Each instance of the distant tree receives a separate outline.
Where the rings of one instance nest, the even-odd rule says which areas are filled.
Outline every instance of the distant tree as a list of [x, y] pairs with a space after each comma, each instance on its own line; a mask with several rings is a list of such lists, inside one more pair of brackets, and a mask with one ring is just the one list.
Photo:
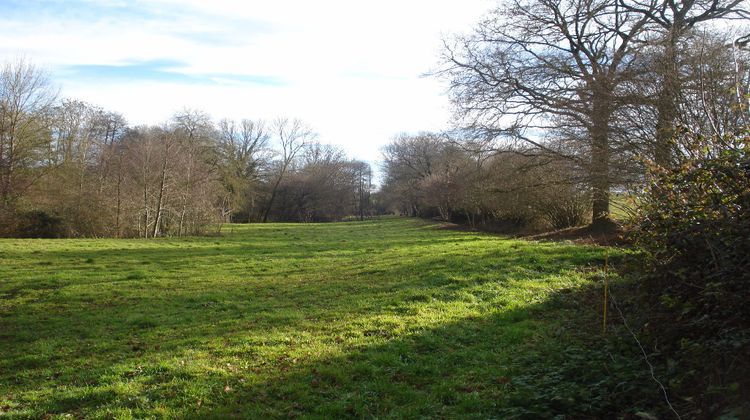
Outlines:
[[372, 168], [368, 163], [360, 161], [352, 161], [350, 164], [356, 179], [356, 186], [357, 204], [359, 219], [364, 221], [365, 214], [369, 213], [370, 205], [370, 196], [373, 188], [372, 181]]
[[256, 205], [259, 186], [261, 182], [260, 170], [267, 164], [268, 143], [270, 136], [264, 121], [245, 119], [238, 123], [227, 119], [219, 121], [219, 151], [222, 182], [227, 194], [226, 200], [233, 214], [242, 209], [246, 215], [246, 221], [251, 221], [251, 214]]
[[215, 159], [214, 146], [215, 130], [209, 115], [201, 110], [186, 109], [172, 116], [172, 129], [181, 149], [183, 160], [182, 175], [178, 180], [180, 195], [179, 218], [177, 234], [181, 236], [191, 230], [189, 226], [196, 215], [190, 215], [191, 203], [195, 203], [197, 198], [204, 184], [213, 180], [212, 175], [213, 163]]
[[316, 135], [307, 125], [296, 119], [279, 118], [268, 127], [264, 122], [245, 119], [239, 122], [223, 120], [215, 124], [205, 112], [185, 108], [160, 126], [129, 127], [121, 115], [75, 99], [57, 100], [44, 74], [23, 60], [3, 66], [0, 96], [0, 236], [137, 237], [197, 235], [226, 221], [243, 220], [333, 221], [356, 215], [363, 219], [369, 209], [372, 175], [369, 165], [348, 159], [342, 149], [314, 142]]
[[[108, 223], [107, 199], [103, 195], [104, 181], [107, 175], [109, 150], [117, 135], [124, 127], [124, 121], [109, 120], [116, 117], [93, 105], [78, 100], [63, 99], [49, 111], [48, 128], [51, 136], [49, 157], [46, 168], [55, 174], [43, 180], [37, 195], [67, 221], [68, 236], [95, 236], [103, 234]], [[112, 124], [123, 124], [119, 128]]]
[[112, 174], [113, 166], [116, 165], [115, 160], [119, 160], [118, 150], [120, 150], [118, 145], [128, 126], [124, 117], [119, 113], [108, 111], [101, 111], [95, 117], [97, 121], [95, 125], [96, 137], [99, 141], [98, 145], [98, 159], [99, 193], [102, 194], [106, 183]]
[[272, 128], [279, 148], [278, 152], [279, 158], [275, 166], [275, 171], [269, 198], [264, 211], [262, 219], [263, 224], [267, 221], [281, 182], [295, 159], [308, 143], [316, 138], [316, 134], [305, 124], [300, 120], [296, 119], [290, 120], [286, 118], [277, 118], [273, 123]]
[[56, 93], [45, 73], [23, 59], [5, 63], [0, 71], [0, 212], [15, 212], [15, 205], [18, 199], [37, 181], [47, 172], [43, 164], [49, 157], [49, 137], [46, 120], [56, 98]]
[[423, 191], [418, 187], [421, 181], [431, 176], [444, 144], [439, 135], [432, 133], [421, 133], [414, 136], [403, 134], [398, 136], [389, 144], [383, 148], [383, 165], [386, 177], [385, 184], [390, 196], [399, 202], [399, 211], [412, 216], [425, 215], [420, 206], [423, 202]]

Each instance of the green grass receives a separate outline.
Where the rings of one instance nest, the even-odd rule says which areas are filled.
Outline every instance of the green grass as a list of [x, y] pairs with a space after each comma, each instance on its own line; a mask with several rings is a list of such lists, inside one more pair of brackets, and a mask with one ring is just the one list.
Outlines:
[[578, 294], [594, 284], [605, 248], [510, 240], [484, 234], [439, 229], [435, 224], [409, 219], [386, 219], [352, 223], [235, 225], [221, 237], [143, 240], [0, 240], [0, 417], [41, 417], [46, 414], [94, 417], [345, 417], [496, 417], [504, 414], [545, 413], [575, 409], [585, 413], [608, 409], [606, 403], [587, 411], [579, 404], [591, 404], [593, 381], [608, 377], [606, 362], [592, 360], [568, 363], [581, 342], [575, 335], [595, 335], [599, 328], [596, 303], [582, 306]]
[[637, 197], [635, 194], [628, 192], [621, 192], [617, 193], [612, 193], [610, 197], [610, 210], [612, 219], [619, 222], [627, 222], [632, 216], [637, 207]]

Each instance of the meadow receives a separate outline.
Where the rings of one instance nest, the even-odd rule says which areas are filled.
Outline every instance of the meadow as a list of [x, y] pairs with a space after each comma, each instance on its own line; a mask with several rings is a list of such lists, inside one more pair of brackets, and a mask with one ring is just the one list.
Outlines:
[[632, 347], [620, 352], [601, 337], [601, 278], [605, 252], [613, 259], [622, 251], [602, 247], [509, 239], [481, 233], [452, 230], [431, 222], [398, 218], [329, 224], [263, 224], [226, 226], [219, 237], [127, 239], [0, 240], [0, 417], [27, 418], [76, 416], [89, 418], [228, 417], [532, 417], [565, 413], [584, 416], [638, 410], [637, 392], [644, 380], [631, 365], [640, 363]]

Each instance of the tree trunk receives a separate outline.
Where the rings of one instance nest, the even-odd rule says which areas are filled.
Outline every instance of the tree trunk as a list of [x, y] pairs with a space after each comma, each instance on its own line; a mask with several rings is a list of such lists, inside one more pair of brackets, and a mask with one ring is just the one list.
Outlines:
[[675, 134], [675, 124], [678, 117], [677, 102], [679, 94], [679, 67], [677, 53], [677, 41], [678, 35], [675, 29], [672, 29], [664, 42], [664, 50], [659, 65], [660, 81], [661, 85], [656, 102], [657, 117], [656, 128], [656, 142], [654, 146], [654, 162], [661, 167], [670, 167], [672, 158], [672, 144]]
[[143, 237], [148, 238], [148, 223], [149, 219], [148, 202], [148, 189], [147, 178], [144, 172], [143, 183], [143, 218], [144, 222], [143, 229]]
[[178, 228], [178, 237], [182, 237], [183, 227], [185, 218], [186, 204], [186, 203], [183, 199], [183, 203], [179, 221]]
[[159, 226], [161, 222], [162, 206], [163, 199], [165, 187], [165, 183], [167, 171], [167, 162], [169, 147], [165, 143], [165, 148], [160, 180], [160, 184], [159, 191], [157, 199], [156, 207], [156, 211], [154, 225], [152, 233], [152, 237], [156, 237], [159, 233]]
[[605, 227], [611, 223], [610, 214], [610, 191], [611, 183], [609, 173], [610, 156], [609, 143], [609, 123], [611, 116], [608, 93], [608, 85], [594, 90], [592, 113], [592, 126], [590, 134], [592, 143], [591, 158], [592, 213], [592, 227]]
[[262, 219], [262, 223], [266, 223], [274, 200], [277, 194], [278, 185], [279, 186], [286, 169], [286, 167], [284, 167], [278, 177], [276, 181], [272, 190], [272, 193]]
[[[4, 207], [8, 208], [12, 207], [13, 196], [12, 192], [13, 184], [13, 176], [15, 161], [14, 151], [15, 133], [15, 117], [7, 129], [6, 137], [7, 147], [4, 147], [4, 155], [0, 153], [0, 158], [4, 158], [4, 167], [0, 168], [2, 170], [0, 182], [0, 198], [2, 201]], [[5, 144], [5, 142], [0, 142], [0, 143]]]
[[[8, 200], [9, 192], [9, 184], [6, 180], [9, 172], [10, 161], [10, 157], [6, 158], [6, 149], [5, 144], [6, 140], [0, 137], [0, 205], [4, 208], [8, 206], [9, 198]], [[1, 131], [0, 135], [3, 135]], [[0, 127], [1, 129], [5, 127]]]
[[118, 168], [118, 177], [116, 187], [116, 212], [115, 231], [115, 235], [118, 239], [121, 235], [120, 221], [121, 215], [121, 187], [122, 181], [121, 168]]
[[191, 177], [191, 173], [192, 153], [189, 153], [189, 159], [190, 161], [187, 166], [187, 177], [185, 189], [182, 199], [182, 206], [179, 223], [178, 230], [178, 237], [182, 237], [187, 207], [188, 199], [190, 193], [192, 180]]
[[253, 193], [250, 198], [250, 204], [248, 208], [247, 217], [247, 223], [252, 223], [253, 219], [253, 215], [252, 214], [255, 210], [255, 197]]
[[359, 170], [359, 188], [358, 192], [359, 198], [359, 221], [365, 220], [364, 191], [364, 179], [361, 178], [365, 175], [362, 172], [362, 167]]

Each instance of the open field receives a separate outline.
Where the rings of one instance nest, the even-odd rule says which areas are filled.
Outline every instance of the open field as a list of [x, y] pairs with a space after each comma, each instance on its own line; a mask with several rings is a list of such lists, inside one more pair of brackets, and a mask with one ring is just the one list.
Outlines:
[[236, 416], [355, 416], [494, 416], [562, 411], [592, 414], [613, 409], [597, 393], [628, 391], [605, 365], [613, 363], [582, 351], [583, 337], [599, 335], [599, 300], [581, 301], [599, 274], [605, 248], [509, 240], [485, 234], [441, 229], [436, 225], [411, 219], [388, 219], [352, 223], [236, 225], [220, 237], [142, 240], [0, 240], [0, 416], [23, 417], [68, 414], [87, 417]]

